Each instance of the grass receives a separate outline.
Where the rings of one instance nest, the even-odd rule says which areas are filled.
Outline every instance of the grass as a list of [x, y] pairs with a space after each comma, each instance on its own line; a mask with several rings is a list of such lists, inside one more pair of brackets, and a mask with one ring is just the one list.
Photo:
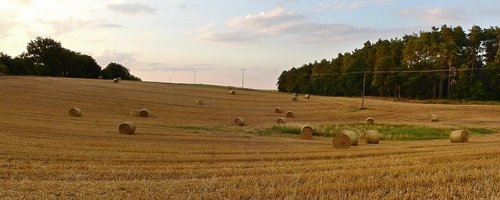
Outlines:
[[430, 100], [426, 100], [422, 101], [423, 103], [434, 104], [463, 104], [480, 105], [500, 105], [500, 101], [489, 101], [471, 100], [465, 100], [447, 99], [432, 99]]
[[438, 139], [444, 139], [449, 137], [450, 129], [443, 129], [427, 127], [413, 126], [397, 126], [393, 127], [384, 127], [378, 131], [384, 135], [383, 139], [396, 140], [417, 140]]
[[269, 133], [274, 133], [291, 134], [298, 135], [300, 133], [300, 129], [299, 127], [291, 126], [284, 126], [274, 125], [274, 126], [270, 128], [265, 130], [264, 132]]
[[[378, 130], [382, 137], [382, 139], [389, 140], [418, 140], [441, 139], [445, 139], [449, 137], [449, 133], [453, 129], [426, 127], [427, 126], [404, 125], [375, 124], [374, 124], [352, 123], [354, 124], [325, 124], [314, 127], [313, 135], [318, 136], [333, 137], [337, 133], [343, 130], [352, 130], [359, 133], [363, 133], [367, 130]], [[287, 134], [300, 134], [300, 128], [296, 126], [277, 126], [277, 125], [263, 131], [265, 132]], [[492, 134], [497, 131], [481, 128], [470, 128], [471, 135], [481, 135]]]
[[472, 129], [468, 129], [471, 133], [471, 135], [483, 135], [492, 134], [496, 133], [496, 131], [488, 129], [480, 128], [470, 128]]

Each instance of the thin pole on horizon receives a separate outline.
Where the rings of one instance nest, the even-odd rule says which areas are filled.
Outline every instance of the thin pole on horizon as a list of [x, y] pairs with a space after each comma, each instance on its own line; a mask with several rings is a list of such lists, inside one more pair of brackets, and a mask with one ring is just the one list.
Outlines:
[[367, 72], [363, 73], [363, 84], [362, 97], [362, 101], [361, 108], [362, 110], [366, 108], [364, 107], [365, 91], [366, 77], [366, 73]]
[[240, 69], [242, 72], [242, 84], [241, 88], [244, 88], [244, 78], [245, 70], [248, 70], [244, 68], [245, 69]]
[[194, 70], [193, 73], [193, 84], [196, 84], [196, 72], [198, 71]]

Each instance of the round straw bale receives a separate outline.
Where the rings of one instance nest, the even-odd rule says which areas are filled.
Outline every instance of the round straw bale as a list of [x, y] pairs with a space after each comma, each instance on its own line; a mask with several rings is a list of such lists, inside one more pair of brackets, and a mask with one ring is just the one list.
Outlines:
[[196, 104], [201, 105], [203, 105], [203, 100], [199, 99], [197, 99], [196, 102]]
[[124, 122], [119, 125], [119, 132], [122, 134], [134, 134], [136, 129], [136, 127], [134, 123], [132, 122]]
[[81, 110], [78, 108], [71, 108], [69, 111], [69, 115], [73, 117], [81, 117], [82, 115]]
[[237, 93], [233, 90], [231, 90], [230, 93], [231, 95], [235, 95]]
[[349, 136], [341, 133], [337, 133], [333, 138], [333, 144], [335, 148], [342, 149], [346, 149], [350, 147], [351, 146], [351, 142]]
[[234, 124], [238, 126], [244, 126], [245, 125], [245, 121], [242, 117], [238, 117], [234, 120]]
[[468, 142], [469, 135], [469, 131], [467, 130], [455, 130], [450, 133], [450, 139], [452, 143], [463, 143]]
[[311, 126], [305, 125], [301, 127], [300, 136], [301, 139], [310, 140], [312, 140], [313, 130], [313, 128]]
[[149, 115], [149, 111], [146, 109], [141, 109], [139, 112], [140, 117], [148, 117]]
[[277, 120], [277, 124], [279, 125], [284, 124], [286, 124], [287, 120], [286, 122], [286, 118], [282, 118], [284, 117], [280, 118]]
[[280, 107], [276, 107], [275, 109], [275, 113], [282, 113], [282, 109]]
[[377, 130], [367, 130], [366, 133], [366, 143], [371, 144], [378, 144], [380, 139], [380, 136]]
[[98, 79], [103, 79], [103, 76], [99, 76]]
[[119, 83], [119, 81], [116, 77], [115, 79], [113, 79], [114, 84], [115, 83]]
[[357, 145], [359, 137], [358, 134], [352, 131], [348, 130], [344, 130], [341, 132], [336, 134], [333, 138], [333, 144], [335, 148], [341, 148], [343, 149], [348, 148], [353, 145]]
[[431, 114], [430, 117], [431, 122], [438, 122], [439, 120], [438, 115], [434, 114]]
[[298, 101], [297, 97], [295, 95], [292, 99], [292, 101]]
[[306, 99], [310, 99], [310, 95], [308, 94], [306, 94], [305, 97]]
[[356, 132], [348, 130], [343, 130], [342, 133], [348, 135], [351, 141], [351, 145], [356, 145], [358, 144], [359, 136]]
[[293, 111], [287, 111], [286, 113], [286, 117], [291, 118], [294, 116]]
[[139, 117], [140, 116], [140, 112], [136, 110], [131, 110], [129, 113], [131, 117]]
[[366, 119], [366, 123], [369, 124], [374, 124], [374, 120], [373, 117], [369, 117]]

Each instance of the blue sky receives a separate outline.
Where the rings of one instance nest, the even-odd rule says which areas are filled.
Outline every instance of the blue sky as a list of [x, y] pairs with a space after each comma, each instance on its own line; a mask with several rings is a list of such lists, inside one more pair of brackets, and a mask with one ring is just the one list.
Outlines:
[[388, 39], [429, 30], [431, 26], [439, 26], [445, 24], [463, 27], [466, 31], [473, 25], [484, 27], [497, 26], [500, 19], [500, 1], [492, 0], [448, 0], [440, 1], [420, 0], [339, 0], [335, 1], [317, 0], [141, 0], [134, 1], [115, 0], [0, 0], [0, 51], [15, 57], [25, 51], [26, 44], [37, 36], [50, 37], [61, 42], [64, 47], [93, 56], [103, 68], [110, 62], [118, 62], [129, 68], [131, 72], [144, 80], [151, 81], [190, 83], [194, 82], [193, 71], [196, 71], [196, 83], [241, 86], [241, 69], [245, 67], [245, 87], [268, 89], [275, 89], [278, 75], [284, 70], [317, 60], [334, 58], [339, 53], [348, 52], [361, 47], [366, 40]]

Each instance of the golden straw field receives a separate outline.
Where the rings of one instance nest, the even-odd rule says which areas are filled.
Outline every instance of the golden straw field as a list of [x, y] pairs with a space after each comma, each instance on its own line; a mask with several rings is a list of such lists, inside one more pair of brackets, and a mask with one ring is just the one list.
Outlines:
[[[123, 81], [58, 78], [0, 76], [0, 199], [500, 199], [500, 105], [444, 105], [397, 102], [378, 99], [366, 99], [367, 110], [359, 110], [360, 98], [321, 97], [312, 95], [308, 100], [302, 94], [295, 103], [291, 94], [266, 91], [235, 89], [235, 96], [225, 87]], [[366, 144], [363, 140], [348, 149], [334, 149], [331, 137], [314, 136], [313, 140], [301, 140], [298, 135], [280, 134], [262, 134], [288, 111], [293, 111], [295, 117], [286, 119], [289, 124], [308, 124], [312, 126], [328, 123], [363, 123], [367, 117], [373, 117], [376, 123], [413, 125], [452, 129], [463, 128], [485, 128], [498, 133], [471, 137], [468, 143], [451, 143], [449, 139], [421, 140], [381, 140], [379, 144]], [[134, 135], [119, 134], [117, 126], [126, 121], [134, 122], [137, 129]], [[149, 110], [149, 117], [131, 117], [129, 111], [145, 109]], [[68, 110], [74, 107], [81, 108], [82, 117], [69, 117]], [[233, 124], [236, 117], [244, 117], [245, 126], [237, 126]], [[440, 122], [429, 122], [430, 113], [438, 114]], [[275, 107], [282, 107], [283, 113], [275, 113]]]

